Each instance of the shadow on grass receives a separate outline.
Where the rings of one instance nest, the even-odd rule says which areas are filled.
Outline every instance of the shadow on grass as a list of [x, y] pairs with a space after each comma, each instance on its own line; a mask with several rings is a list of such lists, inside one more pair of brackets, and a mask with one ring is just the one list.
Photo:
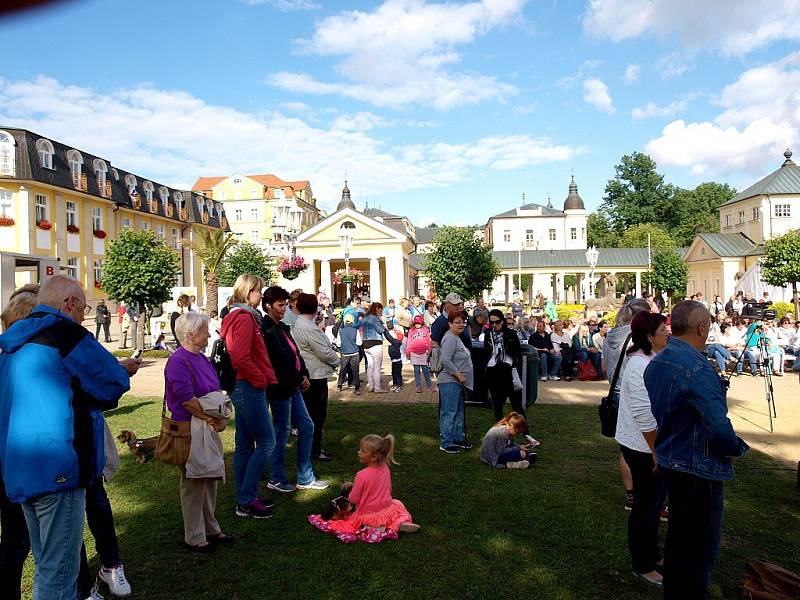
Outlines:
[[[435, 405], [381, 405], [334, 403], [330, 408], [323, 445], [335, 458], [334, 462], [315, 464], [316, 475], [334, 482], [329, 491], [302, 491], [276, 498], [277, 512], [273, 519], [258, 521], [234, 518], [234, 488], [231, 474], [232, 426], [223, 433], [229, 477], [219, 488], [216, 514], [224, 530], [242, 537], [236, 544], [201, 557], [182, 550], [183, 531], [178, 492], [178, 468], [150, 461], [140, 466], [125, 452], [119, 474], [107, 488], [114, 508], [123, 562], [137, 598], [212, 598], [259, 599], [281, 594], [296, 598], [348, 598], [380, 595], [386, 598], [493, 598], [501, 596], [552, 599], [618, 598], [635, 599], [660, 598], [660, 593], [635, 582], [630, 574], [623, 492], [616, 469], [617, 445], [597, 432], [595, 407], [538, 406], [530, 407], [533, 435], [542, 441], [537, 464], [527, 471], [494, 470], [479, 464], [477, 450], [453, 456], [439, 452]], [[773, 461], [755, 452], [741, 462], [737, 479], [726, 487], [725, 535], [721, 561], [714, 574], [712, 598], [738, 598], [744, 558], [758, 556], [800, 571], [796, 542], [800, 534], [800, 507], [792, 478], [781, 472], [760, 470]], [[403, 501], [423, 530], [380, 545], [343, 544], [311, 527], [305, 517], [336, 495], [342, 481], [351, 480], [360, 467], [356, 455], [358, 441], [365, 433], [396, 434], [398, 465], [393, 467], [393, 496]], [[144, 402], [131, 398], [135, 410], [108, 414], [112, 432], [123, 426], [146, 432], [158, 429], [161, 401]], [[477, 442], [494, 421], [490, 410], [468, 407], [468, 438]], [[295, 447], [287, 452], [287, 472], [294, 475]]]

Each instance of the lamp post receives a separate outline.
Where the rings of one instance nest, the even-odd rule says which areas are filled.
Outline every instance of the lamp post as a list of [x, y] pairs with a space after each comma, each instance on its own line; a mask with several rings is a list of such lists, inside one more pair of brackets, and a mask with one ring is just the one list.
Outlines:
[[349, 300], [351, 292], [349, 273], [349, 258], [355, 236], [355, 225], [350, 221], [346, 221], [340, 226], [339, 233], [339, 246], [344, 250], [345, 264], [345, 273], [348, 278], [346, 282], [346, 295]]
[[591, 270], [588, 287], [588, 289], [585, 289], [584, 301], [591, 291], [592, 297], [595, 297], [594, 288], [594, 271], [599, 258], [599, 252], [594, 245], [587, 250], [585, 255]]
[[280, 235], [281, 242], [286, 246], [287, 253], [294, 256], [296, 248], [296, 241], [301, 229], [303, 210], [287, 200], [282, 200], [274, 204], [273, 209], [273, 215], [272, 228], [274, 233], [273, 237]]

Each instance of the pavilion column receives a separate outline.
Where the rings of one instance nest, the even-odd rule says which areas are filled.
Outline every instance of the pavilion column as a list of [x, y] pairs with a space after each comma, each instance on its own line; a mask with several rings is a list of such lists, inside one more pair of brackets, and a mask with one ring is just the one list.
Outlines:
[[556, 295], [555, 300], [556, 304], [565, 302], [565, 298], [564, 281], [565, 273], [559, 271], [556, 275]]
[[370, 258], [369, 276], [370, 280], [370, 300], [373, 302], [383, 302], [381, 296], [380, 265], [378, 258]]
[[511, 303], [513, 296], [513, 275], [507, 273], [505, 276], [506, 303]]
[[329, 259], [322, 259], [320, 263], [321, 286], [324, 292], [329, 298], [333, 299], [332, 288], [332, 281], [330, 263]]
[[641, 281], [642, 271], [637, 271], [633, 273], [634, 280], [634, 284], [633, 288], [635, 297], [641, 297]]

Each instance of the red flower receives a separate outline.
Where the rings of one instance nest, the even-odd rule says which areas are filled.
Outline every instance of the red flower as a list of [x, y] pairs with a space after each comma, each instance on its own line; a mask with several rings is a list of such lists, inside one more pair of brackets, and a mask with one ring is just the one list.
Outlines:
[[98, 238], [99, 239], [103, 239], [107, 237], [107, 233], [103, 230], [94, 230], [93, 233], [94, 237]]
[[67, 230], [69, 233], [76, 234], [80, 233], [80, 228], [77, 226], [73, 224], [69, 224], [68, 226], [67, 224]]
[[49, 230], [52, 228], [52, 224], [47, 220], [45, 219], [41, 219], [43, 220], [38, 221], [36, 225], [39, 229], [45, 230]]
[[13, 218], [4, 216], [0, 216], [0, 227], [7, 227], [14, 226], [15, 222]]

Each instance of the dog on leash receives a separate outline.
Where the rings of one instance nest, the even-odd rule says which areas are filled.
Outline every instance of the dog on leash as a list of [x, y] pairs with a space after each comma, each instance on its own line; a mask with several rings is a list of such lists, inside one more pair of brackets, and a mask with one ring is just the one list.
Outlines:
[[144, 463], [147, 459], [148, 454], [153, 454], [158, 440], [158, 436], [142, 439], [138, 439], [135, 433], [129, 430], [122, 430], [120, 434], [116, 438], [121, 442], [127, 444], [131, 453], [139, 463]]

